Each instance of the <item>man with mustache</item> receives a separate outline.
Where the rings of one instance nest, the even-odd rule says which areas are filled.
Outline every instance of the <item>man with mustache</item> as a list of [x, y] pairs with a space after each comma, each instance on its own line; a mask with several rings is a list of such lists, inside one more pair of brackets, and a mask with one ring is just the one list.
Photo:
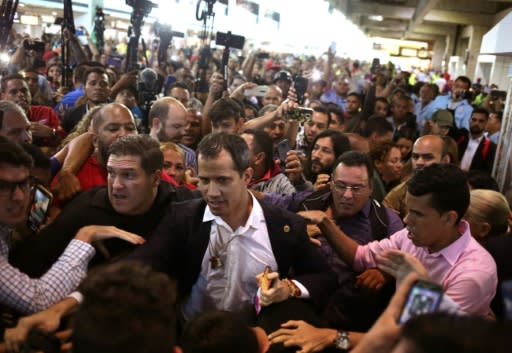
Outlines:
[[316, 135], [312, 142], [312, 146], [305, 171], [306, 179], [313, 183], [315, 189], [321, 189], [326, 187], [329, 180], [337, 159], [339, 156], [350, 149], [350, 144], [348, 138], [343, 134], [335, 130], [325, 130]]

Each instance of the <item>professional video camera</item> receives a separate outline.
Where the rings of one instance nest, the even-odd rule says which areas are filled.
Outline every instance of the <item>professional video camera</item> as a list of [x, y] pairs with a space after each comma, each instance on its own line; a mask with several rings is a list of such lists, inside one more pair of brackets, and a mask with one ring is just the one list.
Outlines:
[[126, 0], [126, 5], [133, 7], [134, 11], [137, 11], [141, 13], [144, 17], [148, 15], [150, 15], [149, 14], [153, 8], [157, 7], [158, 5], [148, 0]]
[[[126, 0], [126, 4], [134, 8], [130, 19], [131, 25], [128, 30], [128, 34], [129, 38], [125, 71], [127, 72], [138, 68], [137, 59], [137, 54], [142, 24], [143, 26], [144, 18], [150, 13], [152, 9], [159, 6], [147, 0]], [[144, 53], [145, 51], [145, 43], [142, 41]]]

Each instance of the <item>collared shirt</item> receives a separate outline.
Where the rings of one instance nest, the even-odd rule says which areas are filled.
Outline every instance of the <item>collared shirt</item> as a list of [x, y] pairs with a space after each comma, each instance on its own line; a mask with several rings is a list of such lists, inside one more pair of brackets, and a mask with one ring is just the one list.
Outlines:
[[[375, 240], [373, 234], [369, 217], [373, 201], [369, 200], [362, 209], [353, 216], [346, 218], [340, 218], [335, 221], [337, 226], [347, 235], [361, 245], [363, 245]], [[319, 238], [322, 245], [321, 249], [325, 256], [331, 268], [338, 278], [338, 283], [342, 283], [347, 280], [352, 272], [349, 267], [337, 254], [332, 248], [324, 237]], [[396, 214], [389, 209], [386, 209], [388, 219], [387, 236], [389, 236], [402, 229], [403, 229], [403, 224]]]
[[451, 96], [449, 95], [439, 95], [433, 102], [432, 112], [434, 112], [440, 109], [446, 109], [454, 111], [454, 117], [455, 123], [457, 128], [464, 128], [468, 130], [470, 129], [469, 124], [473, 110], [473, 108], [466, 99], [459, 101], [452, 101]]
[[424, 106], [423, 106], [421, 101], [418, 101], [415, 106], [415, 110], [416, 120], [420, 134], [423, 134], [424, 126], [427, 120], [431, 120], [434, 112], [434, 105], [433, 101], [430, 102]]
[[43, 310], [70, 294], [79, 284], [86, 274], [88, 263], [95, 253], [94, 249], [90, 244], [73, 239], [55, 264], [39, 279], [33, 279], [8, 263], [10, 237], [12, 230], [4, 226], [0, 226], [0, 284], [0, 302], [13, 309], [27, 314]]
[[333, 88], [332, 88], [321, 96], [320, 100], [324, 103], [328, 103], [331, 102], [337, 104], [345, 113], [346, 109], [346, 102], [345, 98], [342, 97], [337, 94], [335, 89]]
[[469, 138], [467, 146], [461, 160], [460, 164], [460, 168], [465, 171], [468, 171], [470, 168], [475, 154], [481, 141], [484, 137], [483, 135], [478, 138], [474, 139], [469, 134], [468, 138]]
[[[206, 310], [215, 309], [241, 313], [246, 313], [250, 310], [254, 311], [253, 302], [258, 289], [258, 285], [255, 276], [264, 271], [265, 267], [269, 265], [272, 271], [277, 271], [277, 263], [272, 250], [265, 219], [261, 205], [251, 193], [253, 207], [246, 223], [235, 230], [220, 218], [212, 214], [210, 209], [207, 205], [203, 217], [203, 222], [212, 222], [208, 247], [203, 257], [200, 274], [192, 289], [191, 294], [183, 309], [183, 314], [187, 320]], [[210, 261], [214, 257], [218, 257], [222, 263], [214, 268]]]
[[497, 280], [496, 264], [490, 254], [471, 236], [468, 222], [461, 221], [460, 229], [462, 234], [458, 239], [438, 252], [430, 253], [426, 247], [417, 247], [408, 237], [409, 231], [404, 229], [394, 234], [389, 238], [372, 242], [364, 246], [358, 246], [354, 260], [354, 270], [359, 271], [376, 266], [376, 257], [389, 249], [398, 249], [414, 256], [420, 261], [427, 270], [431, 280], [442, 285], [446, 295], [459, 305], [462, 311], [470, 314], [487, 315], [489, 311], [490, 303], [496, 292]]

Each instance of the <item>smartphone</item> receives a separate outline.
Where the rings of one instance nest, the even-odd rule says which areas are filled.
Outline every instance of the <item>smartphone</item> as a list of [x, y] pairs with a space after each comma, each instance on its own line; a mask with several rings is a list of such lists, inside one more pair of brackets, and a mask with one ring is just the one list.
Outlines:
[[275, 148], [277, 154], [282, 167], [284, 169], [286, 164], [287, 154], [289, 150], [290, 152], [290, 144], [288, 140], [284, 139], [278, 143]]
[[45, 188], [41, 185], [37, 184], [34, 190], [34, 195], [33, 200], [28, 218], [28, 226], [36, 233], [40, 228], [46, 221], [48, 211], [52, 201], [53, 197], [52, 193]]
[[249, 97], [253, 96], [262, 97], [266, 95], [268, 91], [268, 86], [262, 85], [263, 86], [258, 86], [252, 89], [248, 89], [244, 90], [244, 95]]
[[258, 59], [269, 59], [270, 55], [269, 57], [269, 53], [265, 52], [260, 52], [262, 53], [258, 53], [257, 56]]
[[297, 98], [297, 102], [299, 105], [303, 105], [305, 100], [305, 94], [307, 90], [309, 81], [308, 80], [308, 79], [302, 76], [297, 76], [295, 79], [294, 83], [294, 87], [296, 92]]
[[424, 314], [435, 312], [437, 311], [441, 302], [443, 295], [443, 288], [438, 284], [422, 280], [419, 280], [414, 283], [409, 292], [404, 306], [401, 313], [398, 323], [403, 324], [413, 317]]
[[288, 119], [296, 120], [302, 123], [304, 122], [312, 119], [313, 111], [314, 113], [313, 109], [309, 108], [304, 108], [300, 107], [292, 110], [288, 111], [287, 115]]

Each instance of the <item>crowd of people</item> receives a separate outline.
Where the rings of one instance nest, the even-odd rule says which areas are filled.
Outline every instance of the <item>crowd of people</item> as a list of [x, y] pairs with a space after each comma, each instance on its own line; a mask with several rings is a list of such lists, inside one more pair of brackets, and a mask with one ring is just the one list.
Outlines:
[[[391, 63], [370, 65], [337, 57], [330, 51], [318, 58], [255, 51], [227, 58], [195, 48], [169, 51], [167, 61], [157, 57], [158, 46], [139, 56], [146, 69], [122, 73], [126, 45], [107, 42], [104, 49], [82, 44], [73, 34], [64, 33], [71, 52], [72, 88], [61, 77], [66, 68], [50, 37], [43, 52], [25, 49], [32, 39], [14, 35], [16, 48], [0, 82], [0, 303], [6, 349], [14, 353], [28, 348], [58, 351], [62, 348], [51, 333], [55, 332], [73, 352], [163, 352], [192, 353], [235, 352], [328, 351], [430, 353], [447, 347], [453, 352], [506, 352], [511, 317], [512, 237], [509, 233], [510, 206], [491, 174], [497, 153], [505, 95], [495, 87], [485, 88], [466, 77], [399, 71]], [[439, 284], [443, 292], [439, 307], [399, 325], [400, 314], [419, 280]], [[52, 194], [43, 224], [27, 224], [37, 187]]]

